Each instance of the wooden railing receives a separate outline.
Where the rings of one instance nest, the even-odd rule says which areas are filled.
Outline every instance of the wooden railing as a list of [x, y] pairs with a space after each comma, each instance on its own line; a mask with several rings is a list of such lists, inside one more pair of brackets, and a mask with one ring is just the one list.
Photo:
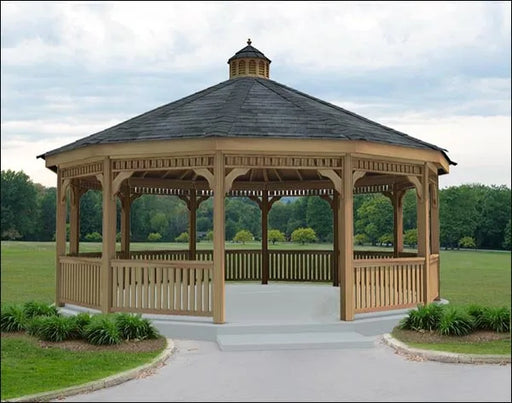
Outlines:
[[225, 267], [225, 280], [245, 280], [249, 281], [254, 280], [261, 280], [262, 261], [261, 256], [261, 250], [226, 250]]
[[[148, 250], [146, 251], [129, 251], [129, 259], [142, 260], [146, 260], [153, 261], [151, 260], [174, 261], [180, 261], [189, 259], [189, 250]], [[117, 258], [125, 258], [122, 252], [117, 252], [116, 255]]]
[[355, 312], [364, 312], [411, 307], [415, 306], [419, 303], [423, 302], [423, 282], [424, 258], [402, 258], [394, 259], [354, 260], [354, 275], [355, 287], [354, 292]]
[[430, 255], [429, 266], [429, 282], [430, 296], [429, 301], [435, 299], [439, 297], [439, 261], [439, 254], [434, 254]]
[[332, 251], [306, 250], [291, 250], [285, 251], [269, 250], [269, 280], [280, 281], [332, 281]]
[[[394, 253], [386, 251], [368, 251], [354, 250], [354, 260], [381, 259], [390, 259], [394, 258]], [[400, 258], [409, 257], [416, 257], [418, 253], [408, 252], [400, 252], [399, 256]]]
[[60, 279], [59, 298], [61, 302], [79, 305], [98, 309], [100, 305], [100, 274], [101, 262], [99, 258], [72, 257], [62, 256], [58, 258], [60, 267], [59, 273]]
[[112, 277], [112, 311], [119, 311], [202, 316], [212, 316], [212, 284], [213, 266], [212, 262], [194, 261], [173, 261], [173, 262], [158, 260], [145, 261], [129, 259], [117, 259], [111, 261]]

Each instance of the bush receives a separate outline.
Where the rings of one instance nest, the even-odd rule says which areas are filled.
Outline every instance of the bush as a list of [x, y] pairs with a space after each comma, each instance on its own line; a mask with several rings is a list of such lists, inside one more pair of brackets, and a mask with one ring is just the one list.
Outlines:
[[206, 240], [210, 241], [214, 241], [213, 240], [214, 235], [212, 230], [211, 230], [207, 232], [206, 237], [205, 235]]
[[304, 244], [307, 242], [313, 242], [317, 240], [316, 234], [314, 230], [313, 229], [308, 227], [309, 228], [298, 228], [292, 232], [291, 237], [292, 242], [301, 242], [299, 243]]
[[101, 234], [97, 232], [92, 232], [94, 233], [89, 233], [85, 235], [84, 240], [90, 242], [101, 242], [102, 240], [102, 236]]
[[2, 307], [0, 321], [1, 331], [8, 332], [13, 332], [24, 331], [28, 323], [23, 307], [19, 305], [9, 305], [11, 306]]
[[23, 307], [25, 315], [28, 319], [38, 316], [59, 316], [59, 313], [55, 305], [49, 305], [44, 303], [33, 301], [29, 301], [24, 304]]
[[77, 339], [86, 339], [85, 333], [85, 329], [90, 323], [92, 319], [91, 315], [85, 312], [82, 312], [72, 317], [73, 323], [73, 333], [70, 338]]
[[134, 314], [122, 313], [115, 316], [115, 318], [120, 335], [123, 339], [130, 340], [137, 340], [154, 339], [160, 337], [158, 332], [148, 319], [142, 318], [140, 314]]
[[274, 244], [277, 242], [284, 242], [286, 241], [285, 234], [279, 230], [277, 229], [272, 229], [268, 231], [268, 240]]
[[467, 313], [453, 308], [448, 308], [444, 313], [439, 324], [439, 333], [442, 335], [447, 335], [462, 336], [466, 335], [470, 333], [474, 330], [475, 322], [474, 317]]
[[416, 310], [409, 311], [408, 316], [402, 319], [399, 325], [401, 329], [416, 330], [428, 330], [430, 331], [438, 329], [443, 313], [444, 309], [442, 305], [432, 303], [427, 305], [418, 305]]
[[459, 247], [466, 248], [476, 248], [476, 244], [474, 239], [472, 237], [466, 236], [462, 238], [461, 238], [458, 243]]
[[75, 323], [72, 317], [56, 316], [39, 316], [34, 318], [33, 318], [28, 327], [28, 333], [43, 340], [55, 342], [59, 342], [70, 339], [73, 337], [75, 327]]
[[234, 242], [242, 242], [244, 245], [246, 241], [247, 242], [252, 241], [254, 238], [253, 234], [247, 230], [241, 230], [237, 232], [233, 239]]
[[85, 327], [84, 332], [85, 339], [90, 343], [96, 345], [108, 345], [119, 344], [121, 341], [121, 336], [115, 320], [112, 316], [104, 315], [94, 315], [89, 324]]
[[511, 315], [509, 307], [490, 307], [484, 308], [477, 322], [478, 328], [486, 330], [491, 330], [497, 332], [510, 332], [510, 327]]
[[160, 241], [162, 237], [160, 233], [150, 233], [147, 238], [147, 240], [153, 242]]
[[180, 235], [175, 238], [175, 241], [178, 242], [184, 242], [184, 243], [189, 241], [189, 237], [188, 232], [182, 232]]

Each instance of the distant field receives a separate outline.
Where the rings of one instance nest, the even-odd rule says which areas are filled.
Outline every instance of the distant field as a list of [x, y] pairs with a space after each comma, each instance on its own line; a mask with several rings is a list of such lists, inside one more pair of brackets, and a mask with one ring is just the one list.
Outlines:
[[[442, 251], [441, 253], [441, 296], [454, 304], [461, 305], [473, 303], [498, 306], [511, 304], [511, 252], [475, 251]], [[33, 299], [45, 302], [53, 302], [55, 294], [55, 244], [51, 242], [1, 242], [1, 303], [19, 303]], [[186, 249], [188, 245], [181, 243], [132, 243], [131, 250], [172, 249]], [[332, 249], [332, 244], [310, 244], [304, 245], [288, 243], [279, 243], [275, 245], [270, 245], [270, 249], [306, 249], [327, 250]], [[252, 242], [244, 245], [227, 242], [226, 249], [260, 249], [260, 243]], [[101, 251], [101, 243], [81, 243], [80, 248], [81, 252]], [[198, 242], [198, 249], [212, 249], [212, 242]], [[363, 247], [367, 250], [381, 250], [386, 248]]]

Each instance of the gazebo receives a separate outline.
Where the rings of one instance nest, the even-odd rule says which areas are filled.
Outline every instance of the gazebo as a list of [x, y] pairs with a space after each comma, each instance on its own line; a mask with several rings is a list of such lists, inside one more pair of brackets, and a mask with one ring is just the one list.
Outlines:
[[[176, 315], [211, 316], [217, 325], [225, 322], [225, 280], [290, 281], [327, 281], [340, 288], [340, 320], [351, 321], [356, 313], [409, 307], [439, 299], [439, 231], [438, 176], [449, 172], [450, 159], [443, 149], [377, 123], [334, 105], [270, 80], [270, 60], [249, 42], [229, 60], [229, 79], [211, 87], [39, 156], [57, 176], [56, 263], [56, 304], [62, 306], [66, 303], [112, 312], [119, 311]], [[323, 197], [333, 207], [333, 251], [268, 250], [267, 221], [272, 204], [283, 196], [312, 196]], [[130, 251], [130, 205], [142, 194], [177, 195], [186, 202], [189, 212], [189, 250]], [[353, 251], [353, 194], [381, 193], [389, 197], [394, 208], [394, 252]], [[259, 205], [262, 215], [262, 250], [225, 250], [225, 195], [249, 197]], [[82, 253], [79, 248], [80, 196], [90, 189], [102, 190], [102, 253]], [[416, 190], [418, 241], [417, 253], [405, 253], [403, 249], [402, 199], [407, 189]], [[200, 203], [213, 196], [213, 250], [196, 250], [196, 211]], [[116, 198], [121, 202], [121, 249], [116, 251]], [[69, 196], [69, 251], [66, 245], [66, 203]]]

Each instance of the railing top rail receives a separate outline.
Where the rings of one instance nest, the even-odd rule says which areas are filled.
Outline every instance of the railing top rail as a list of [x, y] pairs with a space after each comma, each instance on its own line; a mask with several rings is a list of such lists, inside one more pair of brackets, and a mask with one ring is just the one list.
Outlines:
[[85, 263], [89, 264], [94, 263], [100, 264], [101, 262], [101, 257], [97, 258], [91, 257], [71, 256], [60, 256], [59, 258], [59, 262], [62, 263]]
[[267, 251], [270, 253], [293, 254], [299, 253], [302, 254], [332, 254], [334, 250], [306, 250], [302, 249], [294, 250], [279, 250], [273, 249]]
[[152, 260], [146, 261], [127, 259], [114, 259], [110, 261], [112, 265], [117, 266], [141, 267], [156, 266], [169, 268], [192, 269], [209, 269], [213, 268], [213, 262], [208, 261], [186, 260], [166, 261], [168, 260]]
[[408, 257], [406, 258], [379, 259], [376, 259], [354, 260], [353, 265], [355, 267], [364, 267], [380, 265], [383, 266], [387, 266], [397, 264], [410, 264], [425, 263], [425, 257]]

